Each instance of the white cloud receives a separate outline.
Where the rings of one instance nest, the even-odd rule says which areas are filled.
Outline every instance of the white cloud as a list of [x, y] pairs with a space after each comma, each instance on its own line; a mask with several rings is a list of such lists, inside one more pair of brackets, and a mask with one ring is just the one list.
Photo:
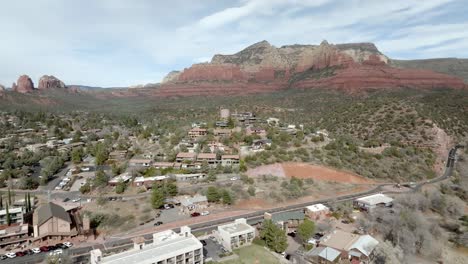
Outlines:
[[133, 1], [122, 0], [80, 1], [40, 0], [33, 1], [17, 0], [3, 3], [0, 19], [0, 83], [10, 85], [20, 74], [27, 73], [36, 80], [43, 74], [53, 74], [69, 83], [106, 86], [117, 86], [135, 84], [142, 80], [153, 82], [161, 80], [165, 72], [190, 66], [194, 62], [209, 61], [214, 54], [221, 53], [227, 54], [236, 52], [248, 45], [264, 39], [275, 45], [300, 43], [307, 44], [317, 44], [324, 39], [334, 43], [371, 41], [376, 43], [381, 50], [391, 57], [416, 58], [436, 56], [468, 56], [467, 30], [468, 20], [466, 16], [450, 16], [458, 8], [466, 8], [461, 1], [439, 0], [414, 1], [400, 0], [385, 1], [363, 0], [250, 0], [229, 1], [205, 0], [203, 5], [195, 1], [174, 0], [167, 4], [149, 0]]

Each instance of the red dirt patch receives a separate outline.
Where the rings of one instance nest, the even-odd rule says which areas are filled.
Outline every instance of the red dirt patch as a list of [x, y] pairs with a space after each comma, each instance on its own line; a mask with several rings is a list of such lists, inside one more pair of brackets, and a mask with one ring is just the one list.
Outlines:
[[315, 180], [332, 181], [345, 183], [360, 184], [371, 184], [376, 183], [369, 179], [347, 172], [342, 171], [338, 171], [333, 169], [321, 166], [308, 164], [304, 163], [283, 163], [282, 166], [284, 170], [286, 177], [294, 177], [304, 179], [310, 178]]

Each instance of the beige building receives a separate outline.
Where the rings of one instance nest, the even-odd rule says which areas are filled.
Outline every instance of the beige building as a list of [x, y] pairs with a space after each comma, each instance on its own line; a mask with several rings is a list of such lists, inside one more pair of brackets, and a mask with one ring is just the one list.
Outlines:
[[191, 234], [191, 230], [188, 226], [183, 226], [180, 233], [178, 234], [171, 230], [168, 230], [153, 234], [153, 242], [150, 244], [145, 244], [144, 238], [134, 239], [134, 245], [133, 249], [109, 256], [103, 256], [103, 252], [99, 249], [91, 250], [90, 264], [118, 264], [122, 263], [129, 264], [203, 264], [203, 245], [196, 237]]
[[330, 212], [329, 208], [326, 206], [322, 204], [315, 204], [306, 207], [305, 212], [306, 216], [310, 218], [312, 220], [319, 220], [325, 218]]
[[62, 207], [54, 203], [50, 202], [40, 206], [34, 211], [33, 216], [33, 225], [34, 237], [44, 239], [50, 237], [56, 236], [61, 237], [73, 236], [78, 234], [77, 230], [73, 226], [73, 222], [70, 214]]
[[[24, 215], [23, 207], [12, 207], [14, 208], [9, 208], [8, 212], [10, 217], [10, 224], [17, 224], [15, 223], [22, 224], [23, 222], [23, 213]], [[4, 210], [0, 210], [0, 225], [7, 225], [7, 214], [6, 209], [2, 209]]]
[[247, 224], [246, 220], [245, 218], [241, 218], [234, 221], [234, 222], [229, 224], [218, 226], [218, 229], [216, 233], [217, 238], [220, 244], [224, 246], [227, 250], [231, 251], [234, 249], [244, 246], [250, 245], [255, 237], [255, 228]]

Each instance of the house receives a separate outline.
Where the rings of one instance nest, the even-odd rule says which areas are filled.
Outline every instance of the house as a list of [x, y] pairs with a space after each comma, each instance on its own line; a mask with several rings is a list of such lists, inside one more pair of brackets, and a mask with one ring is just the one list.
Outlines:
[[41, 205], [34, 211], [33, 216], [33, 222], [34, 238], [39, 239], [46, 239], [52, 237], [58, 237], [58, 238], [75, 236], [79, 233], [75, 226], [76, 220], [74, 222], [72, 219], [71, 213], [67, 212], [64, 208], [52, 202], [48, 202], [48, 203]]
[[232, 133], [232, 130], [230, 129], [224, 129], [220, 128], [218, 129], [219, 128], [215, 129], [214, 130], [213, 132], [215, 136], [222, 137], [230, 137]]
[[129, 182], [132, 178], [132, 177], [129, 172], [125, 172], [115, 177], [110, 180], [109, 180], [108, 184], [111, 186], [115, 186], [120, 182], [125, 182], [125, 183]]
[[28, 145], [27, 144], [26, 149], [32, 152], [38, 152], [46, 150], [48, 148], [47, 144], [43, 144], [39, 143], [38, 144], [34, 144]]
[[239, 155], [222, 155], [221, 158], [221, 162], [222, 166], [227, 166], [238, 165], [240, 160], [240, 159]]
[[271, 213], [265, 212], [264, 215], [264, 219], [266, 220], [270, 220], [288, 233], [295, 231], [300, 224], [304, 221], [305, 217], [305, 215], [303, 211], [290, 211], [292, 212], [287, 212]]
[[245, 218], [236, 219], [233, 223], [218, 226], [217, 233], [216, 231], [215, 236], [220, 244], [229, 251], [231, 251], [239, 247], [251, 245], [252, 242], [256, 235], [254, 227], [248, 225]]
[[197, 157], [197, 161], [200, 162], [206, 162], [210, 165], [216, 165], [217, 161], [217, 157], [216, 154], [212, 153], [199, 153]]
[[199, 128], [206, 127], [207, 125], [207, 123], [205, 122], [193, 122], [191, 125], [192, 128]]
[[207, 208], [208, 206], [208, 200], [206, 196], [202, 195], [196, 195], [194, 196], [187, 196], [177, 197], [177, 199], [181, 205], [181, 211], [185, 213], [188, 213], [192, 211], [200, 211]]
[[272, 142], [270, 139], [256, 139], [258, 140], [253, 140], [252, 146], [251, 146], [253, 150], [259, 150], [263, 149], [268, 146], [271, 146]]
[[274, 126], [278, 126], [280, 122], [280, 119], [279, 118], [269, 117], [266, 121], [268, 125]]
[[225, 128], [227, 128], [229, 126], [228, 123], [229, 122], [223, 121], [216, 121], [215, 124], [216, 127]]
[[180, 227], [180, 233], [177, 233], [172, 230], [168, 230], [153, 234], [153, 242], [145, 245], [145, 239], [142, 237], [134, 239], [134, 245], [132, 249], [119, 253], [104, 257], [102, 251], [99, 249], [91, 250], [90, 255], [90, 264], [118, 264], [122, 263], [131, 264], [186, 264], [190, 263], [195, 264], [204, 264], [203, 251], [203, 245], [195, 236], [191, 234], [191, 229], [186, 226]]
[[353, 202], [356, 207], [366, 211], [370, 211], [375, 208], [379, 206], [386, 207], [391, 207], [393, 204], [393, 198], [390, 197], [380, 193], [376, 194], [359, 198], [357, 199]]
[[304, 258], [310, 262], [314, 264], [330, 264], [337, 263], [341, 260], [340, 259], [341, 252], [332, 248], [328, 247], [316, 247], [305, 253]]
[[172, 162], [154, 162], [152, 166], [157, 169], [161, 169], [174, 168], [174, 163]]
[[307, 206], [305, 209], [305, 215], [312, 220], [319, 220], [324, 218], [330, 213], [330, 209], [326, 206], [322, 204], [315, 204], [313, 205]]
[[257, 135], [261, 137], [266, 137], [267, 133], [265, 129], [256, 127], [248, 127], [246, 130], [246, 134], [249, 135]]
[[112, 161], [121, 161], [125, 160], [126, 156], [128, 151], [126, 150], [119, 150], [121, 151], [116, 150], [109, 153], [109, 160]]
[[191, 162], [196, 160], [196, 153], [184, 152], [179, 152], [176, 157], [176, 162], [185, 162], [189, 161]]
[[221, 108], [220, 111], [220, 118], [224, 120], [225, 120], [229, 119], [230, 115], [230, 110], [225, 108]]
[[[23, 220], [24, 220], [23, 216], [24, 212], [23, 207], [11, 207], [13, 208], [9, 208], [8, 212], [10, 217], [10, 224], [23, 224]], [[2, 209], [4, 210], [0, 210], [0, 225], [8, 225], [7, 220], [7, 216], [6, 209]]]
[[138, 167], [147, 167], [151, 166], [152, 162], [152, 160], [147, 158], [131, 158], [129, 162], [129, 166]]
[[202, 180], [206, 177], [206, 174], [202, 173], [193, 173], [191, 174], [174, 174], [173, 177], [179, 182], [187, 181]]
[[199, 128], [195, 127], [197, 128], [192, 128], [188, 133], [189, 138], [194, 139], [198, 138], [199, 137], [206, 136], [208, 132], [208, 130], [203, 128]]
[[350, 260], [351, 262], [356, 261], [359, 263], [369, 263], [370, 258], [373, 251], [379, 243], [376, 239], [369, 235], [359, 235], [343, 231], [338, 229], [323, 237], [319, 242], [319, 247], [329, 247], [334, 249], [340, 252], [340, 258], [343, 259]]
[[165, 176], [161, 176], [147, 177], [139, 176], [141, 177], [136, 177], [133, 182], [133, 185], [136, 186], [144, 186], [147, 188], [151, 188], [154, 183], [156, 182], [160, 182], [165, 180], [169, 177]]

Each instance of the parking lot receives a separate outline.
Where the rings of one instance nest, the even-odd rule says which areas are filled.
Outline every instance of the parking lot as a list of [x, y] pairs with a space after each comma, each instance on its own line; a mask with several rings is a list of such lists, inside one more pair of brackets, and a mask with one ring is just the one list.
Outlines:
[[[210, 258], [214, 261], [219, 261], [222, 254], [226, 252], [220, 244], [212, 238], [209, 238], [201, 240], [204, 245], [204, 254], [206, 258]], [[206, 245], [204, 244], [205, 242], [206, 244]]]

